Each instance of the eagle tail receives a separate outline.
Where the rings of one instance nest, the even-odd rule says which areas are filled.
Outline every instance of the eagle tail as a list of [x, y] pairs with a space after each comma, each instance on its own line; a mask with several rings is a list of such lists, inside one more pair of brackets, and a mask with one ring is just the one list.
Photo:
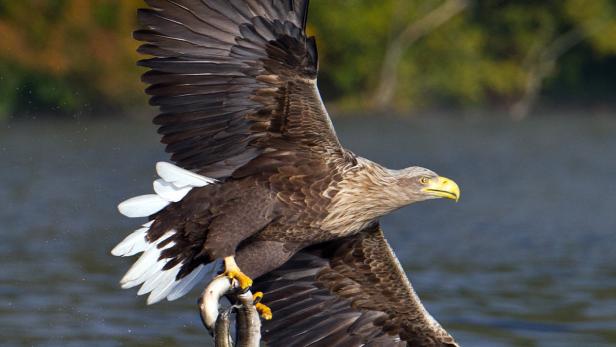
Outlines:
[[124, 215], [132, 218], [143, 217], [151, 217], [150, 221], [129, 235], [111, 250], [113, 256], [131, 256], [139, 253], [143, 253], [140, 257], [132, 266], [120, 281], [122, 288], [130, 288], [141, 285], [137, 295], [150, 294], [146, 303], [153, 304], [165, 298], [171, 301], [179, 298], [187, 293], [198, 283], [208, 276], [213, 276], [220, 267], [220, 261], [209, 262], [204, 259], [195, 259], [194, 252], [189, 252], [191, 256], [177, 257], [169, 257], [168, 253], [184, 247], [177, 243], [183, 239], [178, 231], [181, 227], [171, 228], [162, 235], [154, 239], [148, 236], [157, 214], [170, 204], [182, 200], [193, 188], [205, 186], [216, 182], [216, 180], [199, 175], [166, 162], [160, 162], [156, 164], [157, 173], [161, 178], [154, 181], [153, 186], [156, 194], [141, 195], [127, 200], [119, 204], [118, 209]]

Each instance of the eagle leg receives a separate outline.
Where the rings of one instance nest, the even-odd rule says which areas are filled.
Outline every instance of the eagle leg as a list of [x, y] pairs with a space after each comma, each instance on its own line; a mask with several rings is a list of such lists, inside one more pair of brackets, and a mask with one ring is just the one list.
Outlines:
[[260, 292], [255, 292], [253, 295], [253, 300], [255, 307], [259, 313], [262, 318], [266, 320], [271, 320], [272, 318], [272, 312], [270, 308], [261, 302], [261, 301], [263, 297], [263, 293], [259, 291]]
[[241, 289], [244, 291], [246, 291], [252, 286], [253, 280], [241, 271], [236, 262], [234, 256], [229, 256], [224, 258], [224, 264], [225, 270], [222, 276], [225, 276], [231, 280], [237, 280]]

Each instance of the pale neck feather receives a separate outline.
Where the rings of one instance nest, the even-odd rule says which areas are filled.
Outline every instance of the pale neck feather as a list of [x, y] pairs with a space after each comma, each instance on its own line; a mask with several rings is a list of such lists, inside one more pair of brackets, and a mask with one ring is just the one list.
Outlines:
[[388, 169], [364, 158], [358, 157], [358, 164], [343, 173], [343, 181], [336, 187], [337, 192], [328, 208], [330, 212], [323, 222], [322, 227], [336, 234], [346, 235], [360, 230], [380, 217], [389, 213], [412, 202], [412, 195], [400, 183], [401, 171]]

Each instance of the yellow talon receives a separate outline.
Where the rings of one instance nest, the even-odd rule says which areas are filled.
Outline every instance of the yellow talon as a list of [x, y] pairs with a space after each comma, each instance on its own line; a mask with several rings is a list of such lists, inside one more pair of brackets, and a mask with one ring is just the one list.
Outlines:
[[259, 291], [260, 292], [255, 292], [253, 295], [253, 300], [255, 307], [263, 319], [268, 320], [272, 319], [272, 313], [271, 309], [267, 306], [261, 303], [261, 301], [263, 297], [263, 293]]
[[262, 318], [266, 320], [271, 320], [272, 318], [272, 313], [271, 309], [267, 306], [259, 302], [255, 304], [255, 307], [259, 313]]
[[239, 285], [242, 290], [246, 290], [251, 287], [253, 282], [251, 278], [244, 274], [237, 265], [235, 261], [233, 256], [224, 258], [225, 268], [225, 272], [222, 274], [227, 277], [231, 280], [235, 279], [238, 281]]
[[253, 280], [240, 271], [232, 270], [228, 270], [225, 272], [225, 276], [232, 280], [235, 279], [239, 282], [239, 285], [242, 290], [246, 290], [250, 288], [252, 284]]
[[261, 302], [261, 301], [263, 297], [263, 293], [259, 291], [253, 294], [253, 302], [255, 305]]
[[[237, 280], [241, 289], [243, 290], [247, 290], [251, 287], [253, 282], [251, 278], [244, 274], [237, 265], [235, 261], [233, 256], [229, 256], [224, 258], [225, 270], [222, 276], [225, 276], [231, 280]], [[263, 297], [263, 292], [257, 292], [253, 294], [253, 302], [257, 311], [263, 319], [268, 320], [272, 319], [272, 312], [270, 308], [260, 302]]]

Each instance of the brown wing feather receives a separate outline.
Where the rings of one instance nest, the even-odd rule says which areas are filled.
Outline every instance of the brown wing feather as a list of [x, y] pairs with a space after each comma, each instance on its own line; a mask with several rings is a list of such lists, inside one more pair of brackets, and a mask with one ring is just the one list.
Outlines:
[[271, 307], [274, 313], [274, 319], [264, 323], [263, 338], [269, 345], [304, 346], [457, 346], [454, 340], [424, 309], [378, 226], [374, 226], [347, 238], [313, 246], [300, 252], [279, 269], [257, 280], [254, 287], [264, 292], [264, 302]]
[[[255, 159], [266, 153], [279, 152], [275, 156], [293, 162], [296, 152], [306, 152], [329, 161], [344, 156], [316, 86], [317, 64], [317, 52], [314, 38], [307, 38], [305, 31], [308, 0], [248, 0], [240, 1], [218, 0], [177, 0], [171, 1], [147, 0], [151, 8], [138, 11], [141, 29], [135, 32], [135, 38], [145, 42], [138, 51], [156, 57], [140, 61], [140, 65], [152, 69], [143, 75], [143, 81], [151, 85], [146, 91], [151, 96], [150, 103], [159, 106], [162, 113], [154, 120], [173, 160], [181, 166], [211, 177], [222, 178], [229, 177], [240, 167], [260, 165]], [[260, 171], [255, 168], [243, 172]]]

